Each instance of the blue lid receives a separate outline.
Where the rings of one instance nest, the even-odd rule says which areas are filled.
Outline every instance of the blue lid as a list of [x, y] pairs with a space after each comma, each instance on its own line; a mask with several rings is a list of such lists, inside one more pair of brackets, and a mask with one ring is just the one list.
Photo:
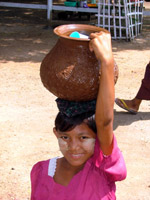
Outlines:
[[79, 32], [75, 31], [76, 32], [72, 32], [69, 36], [75, 38], [80, 38], [80, 36]]

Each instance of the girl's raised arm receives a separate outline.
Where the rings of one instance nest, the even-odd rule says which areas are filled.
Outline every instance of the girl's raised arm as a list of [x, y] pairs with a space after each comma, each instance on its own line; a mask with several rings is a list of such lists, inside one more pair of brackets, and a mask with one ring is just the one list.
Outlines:
[[110, 34], [108, 33], [101, 32], [99, 33], [93, 33], [90, 35], [91, 39], [89, 46], [90, 50], [94, 52], [98, 60], [100, 60], [101, 66], [101, 72], [99, 89], [97, 98], [96, 109], [95, 117], [97, 129], [97, 133], [100, 144], [101, 150], [103, 151], [104, 155], [108, 155], [111, 154], [113, 147], [112, 140], [113, 142], [113, 117], [114, 97], [114, 60], [112, 51], [111, 38]]

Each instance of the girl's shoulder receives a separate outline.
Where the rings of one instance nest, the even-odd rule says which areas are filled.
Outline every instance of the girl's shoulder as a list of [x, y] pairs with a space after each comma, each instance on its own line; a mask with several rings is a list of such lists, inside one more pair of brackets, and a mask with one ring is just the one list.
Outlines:
[[43, 173], [47, 171], [50, 160], [49, 158], [48, 160], [40, 161], [33, 165], [31, 172], [31, 175], [41, 173]]
[[118, 161], [118, 159], [119, 161], [121, 156], [122, 158], [122, 155], [120, 149], [118, 148], [117, 141], [114, 135], [113, 136], [113, 149], [111, 154], [106, 156], [107, 155], [104, 155], [100, 147], [100, 146], [98, 138], [96, 138], [96, 140], [94, 152], [93, 158], [94, 164], [97, 166], [95, 167], [105, 168], [106, 164], [107, 166], [109, 162], [110, 165], [112, 165]]
[[48, 175], [52, 177], [53, 177], [56, 169], [56, 165], [57, 159], [60, 157], [55, 157], [47, 160], [41, 161], [40, 161], [35, 164], [34, 165], [32, 168], [31, 172], [31, 176], [34, 174], [40, 174], [38, 173]]
[[107, 156], [103, 154], [102, 150], [100, 148], [99, 142], [97, 138], [95, 146], [95, 151], [93, 157], [93, 161], [95, 166], [101, 170], [107, 175], [108, 179], [112, 181], [116, 181], [125, 179], [127, 173], [126, 168], [125, 162], [121, 151], [120, 150], [117, 144], [117, 141], [114, 135], [113, 136], [113, 149], [111, 154]]

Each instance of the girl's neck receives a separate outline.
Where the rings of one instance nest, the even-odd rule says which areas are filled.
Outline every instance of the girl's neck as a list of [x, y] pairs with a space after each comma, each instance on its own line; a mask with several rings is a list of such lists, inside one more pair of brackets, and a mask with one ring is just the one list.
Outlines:
[[84, 164], [80, 166], [72, 166], [65, 158], [64, 156], [60, 161], [60, 167], [61, 165], [63, 169], [68, 171], [68, 172], [73, 174], [74, 176], [76, 174], [83, 169], [84, 165]]
[[56, 171], [54, 177], [55, 182], [60, 184], [64, 186], [68, 186], [68, 185], [72, 179], [77, 173], [81, 171], [84, 166], [85, 165], [79, 166], [74, 166], [70, 165], [64, 157], [57, 160], [57, 166]]

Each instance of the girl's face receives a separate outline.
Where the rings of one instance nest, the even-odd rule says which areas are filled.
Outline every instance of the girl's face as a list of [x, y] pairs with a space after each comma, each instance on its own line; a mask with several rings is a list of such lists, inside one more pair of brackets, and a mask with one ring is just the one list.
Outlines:
[[80, 166], [82, 165], [93, 155], [94, 151], [95, 142], [96, 134], [90, 129], [86, 123], [82, 123], [81, 125], [76, 126], [73, 130], [65, 132], [56, 131], [55, 127], [54, 130], [54, 132], [58, 140], [60, 150], [68, 162], [73, 166]]

